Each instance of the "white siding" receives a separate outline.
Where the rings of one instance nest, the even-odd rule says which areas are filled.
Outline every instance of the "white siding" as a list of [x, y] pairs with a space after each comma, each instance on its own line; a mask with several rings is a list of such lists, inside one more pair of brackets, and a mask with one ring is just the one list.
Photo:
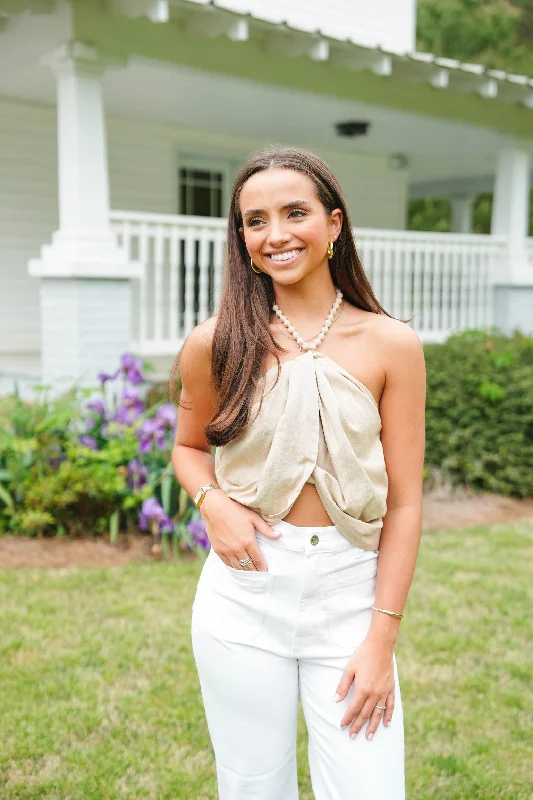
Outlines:
[[33, 105], [28, 105], [0, 99], [0, 352], [34, 351], [39, 349], [39, 282], [27, 274], [28, 259], [39, 255], [41, 244], [49, 241], [51, 233], [57, 226], [57, 182], [55, 109]]
[[[259, 18], [278, 23], [285, 22], [294, 27], [309, 31], [320, 30], [323, 34], [340, 39], [349, 38], [362, 45], [402, 51], [411, 51], [415, 49], [415, 28], [416, 0], [327, 0], [268, 0], [217, 0], [217, 5], [242, 13], [250, 13]], [[203, 6], [210, 0], [194, 0]]]
[[[27, 274], [27, 260], [39, 255], [41, 245], [48, 243], [57, 225], [57, 175], [55, 109], [0, 99], [0, 260], [0, 352], [38, 351], [40, 326], [39, 281]], [[143, 120], [113, 118], [108, 121], [108, 145], [110, 169], [111, 205], [116, 209], [168, 213], [177, 212], [177, 166], [180, 153], [203, 155], [218, 161], [227, 161], [231, 177], [249, 153], [255, 150], [262, 144], [256, 140], [237, 139], [206, 131], [193, 131]], [[346, 154], [312, 148], [329, 162], [339, 179], [347, 199], [354, 226], [403, 229], [407, 191], [405, 173], [387, 170], [385, 158], [360, 154]]]

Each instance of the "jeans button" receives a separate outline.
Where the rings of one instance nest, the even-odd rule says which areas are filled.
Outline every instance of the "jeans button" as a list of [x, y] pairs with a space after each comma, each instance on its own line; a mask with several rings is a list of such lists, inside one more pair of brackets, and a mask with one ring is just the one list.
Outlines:
[[319, 541], [319, 537], [317, 535], [313, 535], [310, 540], [310, 541], [313, 546], [317, 545]]

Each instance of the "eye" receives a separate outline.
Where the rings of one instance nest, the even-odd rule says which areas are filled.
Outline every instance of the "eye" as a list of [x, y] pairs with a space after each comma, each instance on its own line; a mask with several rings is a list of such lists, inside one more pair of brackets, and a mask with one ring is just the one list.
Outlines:
[[263, 221], [259, 218], [250, 218], [247, 223], [248, 227], [255, 227], [257, 226], [256, 223], [259, 223]]
[[293, 214], [297, 214], [299, 216], [303, 216], [301, 217], [307, 216], [307, 212], [301, 209], [293, 209], [289, 215], [289, 217], [292, 217]]

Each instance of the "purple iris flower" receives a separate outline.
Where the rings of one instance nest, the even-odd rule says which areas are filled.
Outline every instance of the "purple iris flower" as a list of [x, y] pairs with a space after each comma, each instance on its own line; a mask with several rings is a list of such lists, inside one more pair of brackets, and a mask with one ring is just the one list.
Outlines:
[[159, 407], [156, 412], [156, 417], [162, 425], [166, 426], [172, 430], [175, 426], [177, 418], [177, 413], [175, 408], [172, 404], [168, 403]]
[[174, 525], [171, 519], [167, 515], [159, 522], [159, 528], [160, 532], [172, 533], [174, 529]]
[[145, 419], [136, 431], [136, 435], [140, 443], [139, 450], [140, 454], [145, 454], [151, 451], [154, 443], [162, 450], [166, 449], [166, 445], [164, 437], [165, 432], [158, 420], [154, 419]]
[[120, 398], [122, 402], [116, 410], [115, 417], [115, 421], [124, 424], [133, 424], [145, 409], [145, 406], [137, 391], [133, 389], [126, 389], [121, 392]]
[[166, 514], [162, 507], [158, 502], [154, 497], [144, 500], [141, 511], [139, 515], [139, 527], [143, 530], [148, 530], [150, 527], [150, 523], [153, 519], [158, 522], [158, 527], [160, 532], [172, 532], [174, 527], [171, 519]]
[[86, 408], [91, 409], [97, 412], [100, 417], [105, 417], [105, 406], [104, 399], [100, 396], [95, 396], [89, 400], [86, 404]]
[[205, 522], [201, 519], [190, 520], [187, 524], [187, 528], [192, 537], [195, 542], [206, 550], [209, 550], [211, 546], [206, 530]]
[[121, 366], [119, 371], [122, 370], [129, 383], [136, 384], [144, 382], [144, 379], [141, 372], [142, 366], [142, 360], [134, 357], [132, 353], [124, 353], [121, 357], [120, 362]]
[[84, 435], [79, 438], [79, 443], [93, 450], [98, 450], [98, 445], [95, 439], [88, 435]]
[[140, 396], [138, 391], [134, 389], [130, 388], [125, 388], [121, 393], [120, 397], [124, 404], [129, 407], [138, 406], [142, 410], [144, 410], [144, 403]]
[[103, 386], [107, 382], [111, 380], [115, 380], [120, 372], [120, 369], [117, 369], [114, 373], [98, 372], [98, 378]]
[[121, 424], [126, 425], [130, 425], [138, 419], [139, 414], [135, 408], [130, 408], [126, 406], [122, 405], [117, 408], [115, 414], [114, 421]]
[[139, 459], [133, 459], [128, 464], [127, 483], [133, 491], [138, 491], [147, 483], [148, 470], [147, 466], [143, 464]]

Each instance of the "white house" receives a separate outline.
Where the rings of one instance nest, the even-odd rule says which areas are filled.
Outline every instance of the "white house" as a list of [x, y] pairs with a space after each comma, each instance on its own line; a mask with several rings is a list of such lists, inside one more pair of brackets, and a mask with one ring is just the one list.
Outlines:
[[[417, 316], [412, 324], [424, 340], [442, 341], [451, 331], [493, 324], [533, 332], [533, 241], [527, 238], [530, 159], [533, 149], [533, 80], [415, 51], [415, 0], [147, 0], [0, 0], [0, 391], [10, 389], [13, 379], [93, 382], [97, 371], [114, 368], [119, 353], [129, 349], [165, 367], [193, 325], [216, 311], [224, 253], [225, 216], [233, 174], [250, 152], [271, 141], [302, 145], [325, 157], [339, 177], [349, 203], [362, 260], [380, 300], [395, 317]], [[444, 235], [404, 231], [408, 197], [433, 194], [452, 198], [455, 233]], [[491, 236], [470, 235], [470, 201], [477, 191], [494, 186], [495, 198]]]

